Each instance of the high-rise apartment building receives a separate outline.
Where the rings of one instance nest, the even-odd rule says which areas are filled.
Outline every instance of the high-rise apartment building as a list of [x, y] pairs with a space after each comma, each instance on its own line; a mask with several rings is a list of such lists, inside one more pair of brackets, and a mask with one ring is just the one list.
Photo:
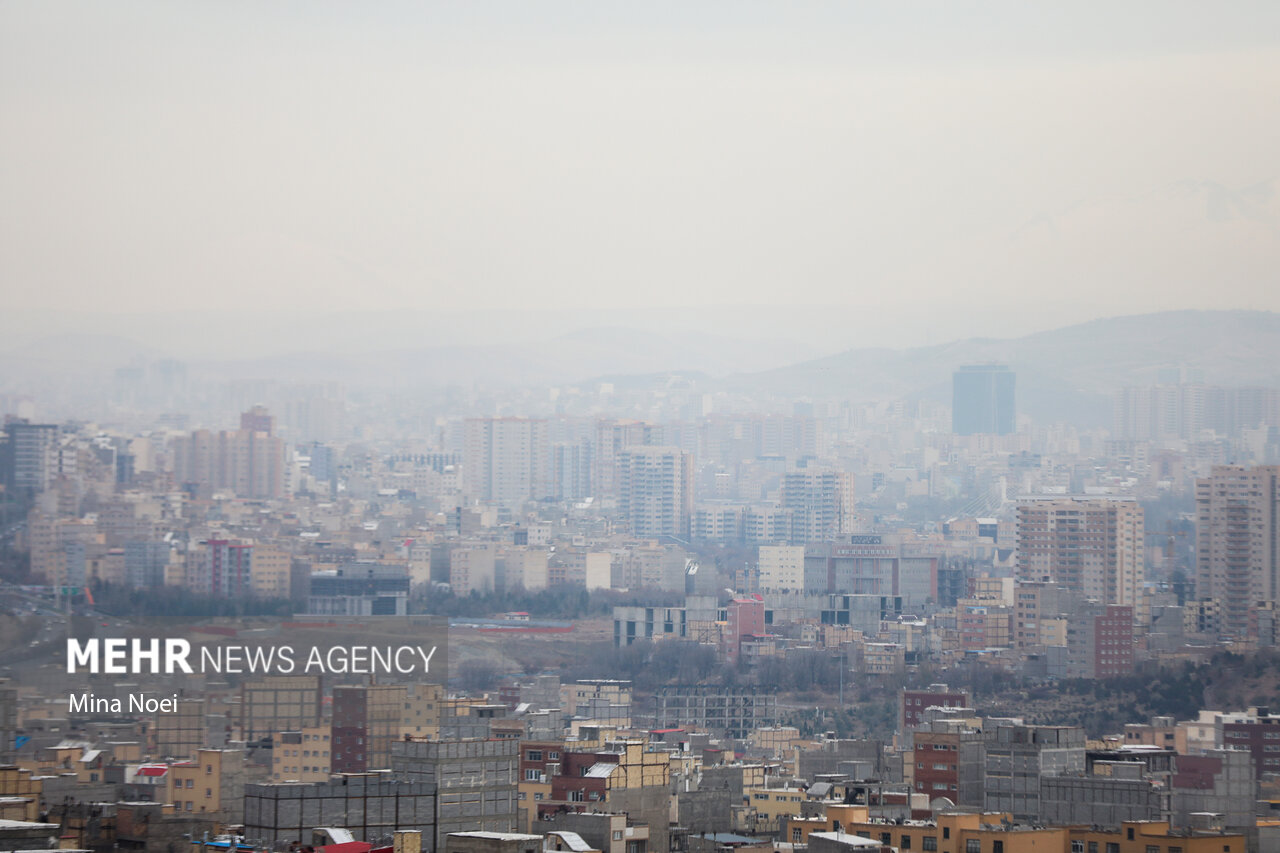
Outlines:
[[166, 571], [170, 561], [172, 550], [170, 544], [164, 541], [135, 541], [125, 541], [124, 548], [125, 579], [129, 585], [142, 588], [152, 588], [165, 586]]
[[249, 411], [241, 413], [240, 430], [250, 432], [260, 432], [273, 435], [275, 428], [275, 419], [264, 406], [253, 406]]
[[592, 495], [591, 483], [592, 475], [592, 447], [588, 441], [569, 443], [555, 443], [551, 449], [551, 483], [549, 492], [550, 496], [563, 500], [579, 500]]
[[1136, 605], [1144, 580], [1144, 515], [1141, 505], [1134, 499], [1053, 497], [1024, 499], [1018, 503], [1017, 578], [1021, 581], [1058, 584], [1104, 604]]
[[1210, 476], [1196, 482], [1197, 522], [1196, 532], [1197, 564], [1197, 598], [1214, 600], [1218, 607], [1218, 629], [1224, 636], [1245, 637], [1257, 633], [1253, 618], [1257, 603], [1277, 600], [1280, 568], [1280, 466], [1215, 466]]
[[1212, 386], [1194, 382], [1123, 387], [1116, 393], [1113, 409], [1113, 434], [1120, 439], [1155, 440], [1174, 438], [1196, 440], [1206, 429], [1227, 436], [1237, 435], [1244, 429], [1280, 425], [1280, 388]]
[[783, 476], [780, 503], [781, 508], [791, 512], [792, 544], [826, 541], [853, 531], [855, 519], [854, 475], [848, 472], [826, 469], [804, 468], [788, 472]]
[[10, 490], [38, 494], [46, 490], [57, 476], [59, 464], [59, 447], [60, 431], [58, 426], [53, 424], [32, 424], [20, 419], [12, 419], [4, 424], [5, 441], [0, 444], [0, 484]]
[[618, 457], [623, 450], [635, 446], [654, 446], [663, 444], [663, 427], [635, 420], [601, 419], [596, 424], [592, 463], [592, 494], [598, 496], [611, 496], [618, 492]]
[[1015, 399], [1015, 373], [1005, 365], [969, 365], [960, 367], [953, 375], [953, 432], [959, 435], [990, 434], [1006, 435], [1016, 432]]
[[242, 414], [242, 429], [213, 433], [208, 430], [197, 430], [172, 442], [174, 481], [181, 486], [205, 494], [220, 490], [229, 490], [243, 498], [279, 498], [285, 495], [285, 446], [282, 439], [272, 434], [274, 419], [260, 406]]
[[186, 586], [194, 591], [207, 595], [231, 598], [246, 598], [252, 594], [252, 565], [253, 543], [221, 539], [208, 539], [188, 552], [187, 559]]
[[548, 429], [546, 420], [508, 417], [468, 419], [465, 424], [464, 449], [464, 486], [468, 497], [476, 500], [514, 506], [546, 496], [550, 487]]
[[619, 488], [618, 497], [620, 514], [629, 524], [631, 533], [638, 537], [672, 536], [686, 539], [689, 535], [693, 504], [693, 461], [691, 456], [674, 447], [632, 446], [618, 453]]

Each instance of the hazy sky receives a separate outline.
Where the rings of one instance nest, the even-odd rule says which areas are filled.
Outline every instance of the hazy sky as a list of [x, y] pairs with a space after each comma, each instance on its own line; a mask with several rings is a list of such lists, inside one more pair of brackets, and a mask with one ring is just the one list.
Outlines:
[[137, 311], [188, 309], [625, 309], [631, 306], [820, 305], [846, 310], [849, 325], [921, 322], [875, 334], [914, 343], [928, 336], [1027, 331], [1099, 316], [1181, 307], [1280, 308], [1280, 2], [1070, 3], [1053, 12], [1036, 3], [484, 3], [0, 2], [0, 295], [8, 308]]

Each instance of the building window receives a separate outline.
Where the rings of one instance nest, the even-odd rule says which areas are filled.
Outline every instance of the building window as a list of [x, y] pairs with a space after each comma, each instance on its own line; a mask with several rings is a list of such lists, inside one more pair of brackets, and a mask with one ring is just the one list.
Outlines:
[[942, 829], [943, 836], [944, 841], [945, 840], [950, 838], [950, 827], [945, 825]]
[[622, 840], [623, 836], [623, 832], [620, 830], [615, 830], [612, 834], [613, 840], [617, 841]]
[[912, 846], [912, 836], [904, 833], [901, 837], [900, 850], [910, 850]]
[[541, 775], [540, 771], [536, 769], [526, 769], [525, 774], [525, 781], [538, 781]]
[[979, 839], [971, 838], [966, 840], [966, 848], [965, 853], [981, 853], [981, 844]]
[[[1094, 841], [1090, 841], [1088, 844], [1088, 853], [1099, 853], [1098, 842]], [[1181, 853], [1181, 851], [1178, 852]]]
[[924, 836], [922, 839], [922, 847], [923, 851], [937, 851], [937, 836]]
[[1084, 853], [1085, 849], [1084, 841], [1080, 840], [1071, 840], [1071, 853]]
[[1160, 849], [1158, 845], [1146, 845], [1146, 849], [1145, 853], [1160, 853]]
[[526, 755], [527, 761], [539, 761], [543, 760], [543, 754], [542, 750], [529, 750]]
[[1106, 842], [1106, 849], [1105, 853], [1119, 853], [1119, 844], [1115, 842]]
[[994, 840], [992, 846], [992, 853], [1004, 853], [1003, 848], [1003, 840]]

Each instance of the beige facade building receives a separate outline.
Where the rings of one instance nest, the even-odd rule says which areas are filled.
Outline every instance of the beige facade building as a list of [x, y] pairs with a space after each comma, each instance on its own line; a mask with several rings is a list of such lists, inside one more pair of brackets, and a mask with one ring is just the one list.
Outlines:
[[1280, 466], [1215, 466], [1210, 476], [1196, 481], [1197, 523], [1197, 558], [1196, 571], [1197, 597], [1217, 604], [1217, 634], [1226, 637], [1240, 638], [1256, 636], [1255, 609], [1259, 603], [1278, 600], [1280, 581]]
[[280, 498], [286, 494], [286, 456], [284, 440], [272, 434], [274, 420], [263, 411], [256, 409], [242, 415], [242, 429], [215, 433], [208, 430], [197, 430], [173, 440], [172, 447], [174, 482], [180, 487], [189, 488], [204, 496], [220, 490], [228, 490], [243, 498]]
[[475, 418], [465, 421], [463, 478], [465, 494], [472, 500], [517, 506], [529, 500], [546, 496], [550, 485], [548, 429], [546, 420], [521, 418]]
[[796, 591], [804, 590], [804, 545], [760, 545], [758, 554], [759, 580], [761, 592]]
[[689, 536], [693, 506], [694, 484], [693, 457], [674, 446], [632, 446], [618, 453], [618, 503], [619, 513], [635, 537], [675, 536], [683, 538]]
[[597, 496], [611, 496], [616, 494], [618, 489], [618, 469], [619, 455], [629, 447], [662, 444], [663, 432], [662, 426], [631, 420], [601, 419], [596, 425], [593, 460], [592, 484], [593, 494]]
[[518, 585], [529, 591], [538, 591], [546, 588], [548, 584], [548, 563], [549, 553], [546, 548], [527, 546], [506, 546], [500, 549], [500, 555], [505, 570], [504, 583], [508, 590]]
[[1144, 512], [1137, 500], [1124, 498], [1054, 497], [1025, 499], [1018, 503], [1018, 520], [1016, 570], [1018, 580], [1059, 584], [1101, 603], [1137, 606], [1144, 579]]
[[421, 683], [407, 685], [400, 726], [400, 736], [416, 739], [438, 740], [440, 736], [440, 727], [445, 695], [444, 687], [438, 684]]
[[478, 544], [454, 549], [450, 552], [450, 586], [455, 595], [466, 596], [473, 592], [485, 593], [494, 591], [496, 576], [496, 550], [488, 544]]
[[217, 813], [240, 809], [244, 785], [244, 752], [235, 750], [201, 749], [194, 761], [172, 765], [166, 777], [166, 801], [172, 804], [176, 812], [186, 813]]
[[793, 543], [823, 542], [854, 531], [856, 520], [854, 475], [848, 472], [821, 468], [805, 468], [788, 472], [783, 476], [780, 498], [780, 507], [791, 512], [791, 539]]
[[271, 782], [327, 782], [331, 773], [331, 730], [329, 726], [316, 726], [290, 732], [278, 732], [273, 739]]
[[290, 594], [291, 554], [282, 548], [258, 544], [253, 549], [251, 556], [251, 587], [254, 595], [263, 598], [288, 598]]

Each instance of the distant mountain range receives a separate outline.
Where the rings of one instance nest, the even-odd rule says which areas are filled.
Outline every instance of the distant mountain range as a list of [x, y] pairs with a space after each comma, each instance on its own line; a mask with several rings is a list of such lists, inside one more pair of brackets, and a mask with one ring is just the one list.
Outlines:
[[730, 377], [725, 386], [738, 390], [755, 390], [801, 397], [843, 397], [860, 400], [918, 398], [950, 402], [952, 373], [959, 365], [989, 362], [1007, 363], [1017, 374], [1018, 409], [1039, 420], [1095, 425], [1109, 423], [1112, 393], [1123, 386], [1155, 383], [1160, 368], [1178, 368], [1199, 373], [1210, 384], [1280, 386], [1280, 314], [1254, 311], [1199, 311], [1187, 310], [1102, 319], [1012, 339], [968, 339], [937, 346], [899, 350], [858, 349], [773, 370]]
[[[1125, 385], [1153, 383], [1161, 367], [1197, 371], [1210, 384], [1280, 386], [1280, 314], [1254, 311], [1197, 311], [1185, 310], [1104, 319], [1011, 339], [972, 339], [925, 347], [853, 349], [814, 359], [815, 348], [779, 339], [763, 340], [692, 334], [664, 334], [619, 327], [595, 327], [535, 341], [506, 344], [417, 346], [351, 352], [318, 347], [314, 351], [237, 360], [189, 359], [189, 375], [202, 380], [257, 378], [407, 388], [450, 385], [541, 386], [614, 381], [634, 388], [659, 387], [672, 372], [695, 378], [705, 390], [796, 397], [866, 400], [929, 399], [950, 403], [951, 373], [962, 364], [993, 362], [1007, 363], [1017, 374], [1018, 408], [1038, 420], [1094, 425], [1109, 423], [1112, 392]], [[168, 354], [123, 336], [65, 335], [36, 341], [0, 354], [0, 390], [62, 379], [107, 379], [117, 367], [145, 364]]]

